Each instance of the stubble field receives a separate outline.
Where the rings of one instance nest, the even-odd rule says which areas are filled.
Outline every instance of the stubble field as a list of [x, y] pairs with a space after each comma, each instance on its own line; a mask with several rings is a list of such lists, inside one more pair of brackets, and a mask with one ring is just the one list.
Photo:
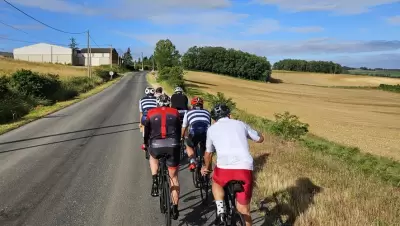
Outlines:
[[[251, 113], [273, 119], [274, 113], [288, 111], [299, 116], [302, 121], [309, 123], [311, 132], [317, 135], [342, 144], [359, 147], [363, 151], [400, 160], [400, 112], [399, 94], [376, 90], [346, 89], [319, 87], [314, 85], [327, 86], [364, 86], [368, 84], [375, 86], [380, 84], [374, 84], [374, 79], [384, 79], [381, 83], [392, 84], [400, 80], [385, 78], [380, 78], [361, 76], [348, 76], [342, 75], [338, 78], [332, 78], [316, 77], [321, 75], [302, 73], [289, 73], [273, 74], [273, 78], [280, 79], [284, 82], [276, 85], [237, 79], [230, 77], [201, 72], [189, 72], [184, 76], [189, 85], [214, 94], [218, 92], [222, 92], [236, 101], [239, 108]], [[329, 78], [336, 82], [331, 83]]]

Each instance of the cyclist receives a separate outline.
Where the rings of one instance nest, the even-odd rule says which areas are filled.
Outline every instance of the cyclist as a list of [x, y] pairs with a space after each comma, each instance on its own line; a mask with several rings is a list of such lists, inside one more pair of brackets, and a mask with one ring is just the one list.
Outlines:
[[181, 124], [183, 121], [184, 116], [188, 109], [188, 100], [187, 96], [183, 93], [183, 89], [181, 87], [177, 86], [174, 90], [174, 94], [171, 97], [171, 107], [177, 109], [179, 112], [180, 114]]
[[145, 147], [148, 147], [150, 158], [149, 162], [152, 175], [152, 187], [151, 194], [154, 198], [159, 195], [157, 174], [158, 170], [158, 157], [164, 154], [169, 154], [166, 162], [171, 180], [171, 194], [173, 203], [172, 210], [172, 216], [175, 221], [179, 215], [178, 209], [180, 186], [179, 188], [178, 172], [178, 168], [180, 161], [180, 149], [181, 127], [179, 116], [179, 112], [176, 109], [170, 108], [170, 97], [165, 94], [161, 94], [157, 99], [157, 108], [150, 109], [145, 122], [145, 128], [144, 143]]
[[194, 149], [199, 143], [200, 145], [201, 151], [200, 155], [203, 155], [205, 150], [206, 136], [207, 130], [211, 123], [211, 117], [210, 112], [203, 108], [204, 102], [202, 98], [198, 97], [193, 97], [191, 101], [192, 109], [187, 112], [184, 117], [182, 127], [182, 139], [185, 134], [188, 126], [190, 127], [189, 131], [189, 135], [186, 141], [186, 148], [188, 156], [190, 160], [189, 168], [192, 172], [196, 167], [196, 163]]
[[249, 152], [249, 146], [247, 140], [249, 138], [258, 143], [262, 143], [264, 139], [263, 135], [253, 129], [248, 125], [242, 121], [236, 120], [230, 118], [230, 110], [225, 104], [218, 104], [211, 110], [211, 116], [216, 122], [207, 130], [206, 151], [204, 156], [205, 164], [202, 169], [202, 174], [204, 175], [209, 172], [212, 159], [212, 154], [215, 150], [217, 154], [217, 161], [213, 176], [212, 190], [217, 209], [217, 214], [216, 225], [223, 223], [226, 217], [224, 210], [224, 192], [223, 187], [231, 180], [241, 180], [245, 182], [244, 187], [244, 192], [237, 193], [237, 209], [244, 217], [246, 222], [246, 226], [252, 226], [252, 220], [250, 214], [250, 203], [252, 195], [253, 183], [252, 177], [253, 163], [253, 159]]
[[156, 107], [157, 106], [156, 102], [156, 98], [154, 95], [155, 93], [154, 88], [150, 87], [146, 87], [145, 90], [145, 95], [144, 97], [140, 99], [139, 103], [140, 117], [139, 121], [140, 123], [140, 127], [143, 128], [146, 117], [149, 110]]
[[163, 92], [163, 88], [162, 87], [158, 87], [157, 89], [156, 87], [155, 93], [155, 97], [156, 97], [160, 96]]

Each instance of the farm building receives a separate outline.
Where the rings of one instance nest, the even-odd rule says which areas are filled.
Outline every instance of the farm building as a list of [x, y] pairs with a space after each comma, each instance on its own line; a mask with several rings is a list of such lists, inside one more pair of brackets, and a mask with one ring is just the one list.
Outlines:
[[[113, 64], [118, 64], [119, 55], [118, 55], [117, 51], [113, 48], [91, 48], [91, 65], [93, 66], [106, 65], [110, 64], [111, 60]], [[85, 65], [87, 65], [88, 52], [86, 47], [80, 50], [85, 59]], [[112, 55], [110, 54], [112, 51]]]
[[29, 61], [34, 62], [41, 62], [56, 63], [78, 65], [84, 65], [84, 60], [83, 56], [76, 50], [73, 51], [71, 48], [60, 46], [44, 43], [40, 43], [32, 45], [14, 49], [13, 53], [14, 55], [14, 59]]

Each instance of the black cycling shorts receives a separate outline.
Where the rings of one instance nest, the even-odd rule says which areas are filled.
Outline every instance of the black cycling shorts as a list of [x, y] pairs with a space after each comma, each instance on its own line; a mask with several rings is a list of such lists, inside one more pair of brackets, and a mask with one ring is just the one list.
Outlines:
[[154, 158], [158, 159], [162, 157], [162, 155], [166, 154], [168, 155], [167, 159], [166, 164], [169, 167], [175, 167], [179, 166], [180, 162], [180, 142], [175, 139], [171, 138], [167, 138], [165, 139], [160, 139], [152, 140], [150, 145], [148, 149], [150, 155]]
[[[188, 138], [185, 141], [186, 145], [192, 148], [196, 147], [199, 143], [200, 145], [200, 151], [204, 152], [206, 148], [206, 133], [199, 133], [197, 134], [189, 134]], [[205, 153], [197, 153], [197, 155], [201, 154], [201, 155]]]

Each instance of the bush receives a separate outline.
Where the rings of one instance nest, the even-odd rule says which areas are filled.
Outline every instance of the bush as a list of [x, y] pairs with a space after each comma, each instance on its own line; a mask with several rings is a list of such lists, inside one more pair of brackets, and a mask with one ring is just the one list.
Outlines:
[[31, 72], [33, 71], [21, 69], [16, 72], [12, 74], [10, 82], [11, 87], [20, 93], [26, 96], [32, 96], [46, 99], [53, 100], [53, 95], [57, 90], [61, 88], [61, 82], [58, 75], [48, 74], [42, 75], [36, 72]]
[[378, 88], [382, 90], [393, 92], [399, 92], [400, 94], [400, 84], [395, 85], [381, 84], [380, 84]]
[[219, 92], [218, 91], [217, 95], [213, 95], [208, 93], [204, 94], [204, 99], [208, 102], [209, 102], [210, 107], [212, 107], [218, 104], [226, 104], [231, 110], [231, 112], [235, 110], [236, 108], [236, 103], [231, 99], [233, 98], [226, 98], [223, 93]]
[[176, 66], [172, 67], [165, 67], [159, 71], [159, 75], [157, 76], [157, 80], [158, 82], [163, 81], [167, 82], [168, 85], [172, 87], [180, 86], [181, 87], [185, 90], [185, 85], [183, 75], [184, 75], [183, 68]]
[[28, 113], [33, 107], [37, 105], [36, 99], [32, 97], [28, 96], [21, 95], [10, 90], [9, 91], [6, 95], [4, 95], [0, 96], [0, 123], [6, 123], [13, 120], [17, 119], [23, 116]]
[[309, 126], [308, 124], [300, 122], [298, 116], [294, 115], [292, 115], [287, 111], [282, 114], [279, 113], [274, 115], [275, 116], [275, 120], [272, 125], [271, 128], [271, 132], [276, 135], [281, 136], [284, 140], [291, 141], [298, 140], [303, 136], [307, 134], [309, 130], [308, 131]]
[[9, 78], [4, 76], [0, 76], [0, 97], [2, 97], [6, 95], [10, 92], [8, 85], [9, 81]]

